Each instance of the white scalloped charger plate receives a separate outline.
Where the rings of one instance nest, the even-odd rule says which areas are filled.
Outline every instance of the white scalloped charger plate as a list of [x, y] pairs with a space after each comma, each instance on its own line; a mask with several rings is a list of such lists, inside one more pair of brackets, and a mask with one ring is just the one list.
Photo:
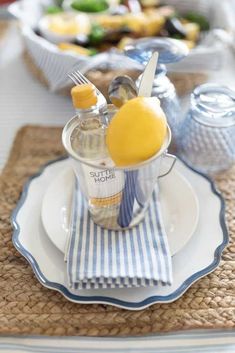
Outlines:
[[[225, 207], [223, 199], [209, 179], [188, 167], [179, 160], [176, 164], [176, 170], [185, 177], [196, 191], [199, 203], [199, 220], [196, 230], [188, 243], [173, 258], [173, 284], [169, 286], [162, 286], [139, 288], [117, 289], [71, 290], [67, 282], [66, 269], [62, 253], [52, 244], [45, 231], [41, 219], [41, 208], [43, 196], [49, 184], [68, 164], [68, 159], [53, 162], [46, 166], [38, 174], [31, 178], [25, 186], [20, 200], [12, 215], [12, 221], [14, 229], [13, 242], [18, 251], [27, 259], [39, 281], [46, 287], [59, 291], [69, 300], [79, 303], [98, 303], [109, 304], [132, 310], [138, 310], [159, 302], [165, 303], [174, 301], [182, 295], [195, 281], [211, 272], [218, 266], [221, 254], [228, 242], [228, 235], [225, 220]], [[184, 216], [188, 217], [191, 209], [184, 209]]]
[[[174, 255], [184, 247], [194, 233], [198, 222], [199, 214], [199, 210], [197, 197], [190, 183], [179, 173], [174, 169], [166, 177], [159, 179], [160, 193], [161, 202], [163, 217], [169, 244], [171, 255]], [[43, 198], [41, 215], [44, 227], [50, 239], [57, 248], [64, 253], [65, 251], [69, 227], [71, 200], [74, 182], [74, 173], [69, 165], [68, 168], [62, 171], [50, 184]], [[186, 218], [184, 217], [184, 209], [191, 209]]]

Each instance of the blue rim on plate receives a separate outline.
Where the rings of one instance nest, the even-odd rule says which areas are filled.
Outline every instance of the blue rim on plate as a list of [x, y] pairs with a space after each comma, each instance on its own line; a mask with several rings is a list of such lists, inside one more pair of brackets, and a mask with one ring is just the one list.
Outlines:
[[15, 209], [12, 211], [11, 220], [13, 227], [13, 235], [12, 240], [15, 247], [26, 259], [31, 266], [37, 278], [42, 284], [48, 288], [56, 290], [72, 301], [80, 303], [92, 303], [97, 302], [109, 304], [121, 307], [127, 309], [142, 309], [155, 303], [168, 302], [172, 302], [178, 298], [197, 280], [213, 271], [219, 264], [222, 252], [228, 243], [229, 239], [228, 232], [225, 220], [225, 202], [223, 197], [217, 190], [212, 180], [206, 175], [198, 171], [190, 166], [178, 157], [177, 158], [187, 167], [207, 180], [211, 186], [211, 190], [220, 200], [221, 207], [219, 216], [220, 224], [223, 234], [223, 241], [215, 250], [214, 255], [214, 259], [211, 264], [202, 270], [195, 273], [184, 281], [173, 293], [165, 296], [152, 296], [139, 302], [129, 302], [114, 298], [102, 296], [93, 296], [87, 297], [71, 293], [66, 287], [61, 284], [49, 281], [47, 279], [42, 273], [38, 264], [34, 257], [23, 247], [19, 240], [20, 227], [16, 219], [19, 211], [24, 204], [27, 197], [29, 187], [32, 181], [41, 175], [48, 166], [63, 160], [67, 159], [67, 157], [61, 157], [61, 158], [51, 161], [43, 166], [36, 174], [29, 178], [24, 187], [20, 198]]

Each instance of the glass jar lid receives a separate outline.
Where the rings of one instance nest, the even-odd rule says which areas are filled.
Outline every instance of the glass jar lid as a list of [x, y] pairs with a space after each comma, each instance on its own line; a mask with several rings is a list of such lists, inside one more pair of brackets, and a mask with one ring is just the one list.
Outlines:
[[193, 113], [192, 115], [194, 119], [195, 119], [202, 124], [210, 126], [219, 127], [225, 127], [230, 126], [235, 124], [235, 91], [227, 87], [214, 84], [203, 84], [195, 89], [191, 96], [191, 105]]

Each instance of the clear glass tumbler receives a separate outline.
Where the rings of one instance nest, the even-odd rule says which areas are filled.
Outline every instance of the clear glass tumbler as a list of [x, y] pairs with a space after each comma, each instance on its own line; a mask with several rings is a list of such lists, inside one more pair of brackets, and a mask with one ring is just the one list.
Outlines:
[[178, 146], [179, 155], [190, 165], [205, 173], [212, 174], [218, 173], [230, 168], [235, 161], [235, 91], [223, 86], [212, 84], [204, 84], [195, 89], [191, 96], [191, 107], [186, 117], [181, 126], [180, 135], [177, 142]]
[[[92, 162], [79, 156], [72, 146], [71, 137], [78, 124], [78, 120], [75, 115], [66, 125], [63, 131], [62, 138], [64, 146], [69, 156], [81, 191], [86, 201], [86, 205], [91, 215], [94, 222], [104, 228], [118, 230], [133, 227], [141, 221], [149, 204], [150, 199], [159, 177], [166, 175], [170, 172], [175, 162], [175, 156], [168, 154], [167, 149], [171, 141], [171, 132], [168, 126], [166, 139], [160, 151], [150, 159], [144, 162], [129, 168], [116, 168], [110, 158], [98, 159]], [[171, 159], [171, 165], [168, 164], [167, 171], [163, 171], [162, 161], [165, 158]], [[109, 106], [109, 111], [112, 116], [113, 110]]]

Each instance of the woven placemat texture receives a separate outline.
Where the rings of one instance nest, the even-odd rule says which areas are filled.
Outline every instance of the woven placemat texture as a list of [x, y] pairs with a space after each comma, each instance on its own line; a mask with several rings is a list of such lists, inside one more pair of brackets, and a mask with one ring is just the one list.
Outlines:
[[235, 169], [219, 177], [216, 182], [227, 202], [227, 220], [229, 227], [230, 243], [224, 252], [220, 266], [211, 274], [198, 281], [178, 300], [170, 304], [156, 304], [144, 310], [134, 312], [104, 305], [81, 305], [72, 303], [65, 299], [60, 293], [45, 288], [38, 282], [26, 260], [16, 251], [12, 244], [12, 227], [10, 221], [10, 216], [20, 196], [23, 185], [29, 176], [35, 173], [43, 164], [64, 154], [60, 141], [61, 137], [61, 129], [28, 126], [21, 129], [17, 135], [7, 164], [0, 178], [0, 334], [89, 335], [93, 336], [116, 335], [139, 335], [174, 330], [202, 328], [230, 328], [235, 327]]

